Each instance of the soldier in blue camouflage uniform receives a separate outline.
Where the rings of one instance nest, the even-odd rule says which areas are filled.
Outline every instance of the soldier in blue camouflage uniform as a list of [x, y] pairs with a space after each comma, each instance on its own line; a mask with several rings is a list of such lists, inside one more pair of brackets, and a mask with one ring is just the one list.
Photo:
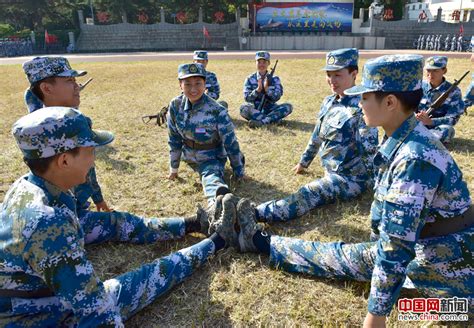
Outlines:
[[[213, 99], [217, 101], [220, 96], [220, 87], [217, 78], [216, 74], [207, 70], [208, 60], [208, 52], [204, 50], [195, 50], [193, 57], [193, 62], [202, 64], [206, 70], [206, 94]], [[217, 102], [227, 109], [228, 105], [227, 102], [221, 100]]]
[[[91, 130], [90, 123], [86, 117], [74, 109], [62, 107], [46, 107], [19, 119], [13, 126], [13, 134], [31, 172], [17, 180], [7, 193], [0, 210], [0, 325], [8, 327], [87, 327], [110, 326], [123, 327], [123, 322], [189, 276], [218, 250], [228, 245], [235, 221], [235, 207], [230, 196], [220, 196], [220, 207], [209, 208], [207, 212], [199, 209], [197, 215], [187, 218], [143, 218], [124, 212], [92, 212], [88, 216], [78, 217], [76, 203], [70, 189], [75, 185], [84, 181], [87, 173], [94, 162], [96, 146], [105, 145], [113, 140], [113, 135], [106, 131]], [[192, 231], [210, 232], [211, 236], [192, 246], [178, 251], [109, 280], [101, 281], [97, 276], [84, 248], [85, 244], [114, 241], [140, 244], [179, 238]]]
[[[242, 117], [249, 121], [249, 127], [260, 127], [268, 124], [277, 123], [287, 116], [292, 112], [293, 107], [290, 103], [276, 104], [283, 94], [283, 87], [278, 76], [274, 75], [271, 81], [267, 81], [268, 68], [270, 64], [270, 54], [266, 51], [258, 51], [255, 58], [257, 71], [246, 78], [244, 85], [244, 98], [247, 103], [243, 104], [240, 108], [240, 113]], [[259, 112], [259, 106], [265, 97], [265, 103]]]
[[236, 241], [240, 250], [266, 253], [270, 255], [270, 265], [291, 272], [299, 272], [321, 277], [370, 281], [371, 287], [368, 303], [368, 311], [364, 327], [385, 327], [385, 321], [397, 299], [405, 279], [409, 278], [416, 288], [423, 296], [436, 297], [467, 297], [473, 307], [474, 283], [474, 271], [472, 259], [472, 242], [474, 235], [474, 210], [466, 183], [462, 180], [462, 173], [447, 149], [412, 115], [422, 96], [423, 57], [416, 55], [381, 56], [367, 62], [364, 68], [362, 84], [344, 91], [349, 95], [363, 94], [361, 104], [367, 126], [381, 126], [385, 132], [385, 137], [374, 160], [378, 170], [376, 178], [374, 199], [371, 209], [372, 227], [378, 239], [371, 242], [348, 244], [341, 242], [322, 243], [269, 235], [256, 224], [256, 214], [250, 202], [243, 199], [239, 200], [237, 207], [238, 222], [240, 226]]
[[464, 103], [462, 99], [462, 95], [461, 90], [457, 87], [453, 90], [445, 101], [442, 106], [433, 111], [429, 117], [426, 112], [433, 102], [444, 92], [448, 90], [451, 85], [444, 77], [447, 71], [447, 64], [448, 58], [444, 56], [434, 56], [427, 59], [425, 66], [427, 77], [427, 81], [423, 81], [423, 97], [420, 103], [416, 116], [442, 143], [449, 143], [453, 138], [455, 133], [454, 126], [458, 121], [460, 117], [464, 112]]
[[[25, 102], [29, 112], [33, 112], [45, 106], [49, 107], [54, 106], [64, 106], [78, 108], [80, 104], [80, 87], [75, 78], [86, 75], [87, 71], [79, 71], [72, 69], [67, 59], [63, 57], [37, 57], [32, 60], [28, 61], [23, 64], [23, 68], [31, 86], [25, 92]], [[91, 197], [98, 211], [111, 211], [103, 197], [101, 189], [97, 179], [95, 167], [92, 167], [87, 177], [86, 182], [76, 187], [74, 191], [77, 202], [77, 207], [81, 209], [88, 209], [90, 204], [88, 201]]]
[[333, 94], [325, 98], [318, 115], [316, 125], [305, 151], [294, 170], [297, 174], [303, 172], [311, 163], [318, 152], [325, 171], [325, 176], [302, 187], [295, 193], [281, 200], [273, 200], [262, 204], [257, 207], [259, 221], [287, 221], [303, 215], [317, 207], [335, 202], [338, 198], [347, 200], [357, 196], [372, 186], [372, 161], [377, 149], [378, 137], [378, 132], [376, 128], [368, 128], [363, 121], [361, 110], [358, 105], [360, 100], [360, 96], [346, 96], [343, 91], [354, 86], [358, 70], [358, 51], [354, 48], [334, 50], [327, 54], [325, 70], [327, 75], [327, 80]]
[[234, 126], [227, 111], [213, 99], [205, 93], [205, 86], [206, 72], [203, 66], [198, 63], [180, 65], [178, 69], [178, 78], [183, 94], [175, 98], [170, 102], [167, 117], [167, 121], [169, 133], [170, 161], [170, 173], [169, 178], [173, 180], [178, 176], [178, 170], [182, 154], [184, 160], [190, 164], [192, 168], [200, 174], [205, 195], [209, 203], [213, 202], [219, 187], [229, 190], [224, 180], [224, 168], [228, 157], [233, 170], [234, 177], [238, 179], [243, 178], [245, 173], [244, 166], [244, 157], [240, 149], [234, 130]]

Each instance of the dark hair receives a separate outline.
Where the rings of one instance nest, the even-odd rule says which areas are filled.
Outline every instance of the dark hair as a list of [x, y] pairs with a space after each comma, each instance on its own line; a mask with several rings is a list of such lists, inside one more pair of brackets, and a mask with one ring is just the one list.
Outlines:
[[42, 101], [44, 101], [44, 95], [40, 87], [41, 83], [46, 83], [55, 84], [56, 80], [56, 77], [52, 76], [54, 77], [49, 77], [39, 81], [35, 82], [30, 88], [33, 93]]
[[358, 71], [359, 69], [358, 70], [358, 65], [353, 65], [346, 67], [348, 69], [349, 73], [352, 73], [354, 71]]
[[401, 102], [404, 109], [409, 110], [415, 111], [417, 109], [423, 95], [423, 91], [420, 87], [420, 89], [414, 91], [396, 92], [392, 92], [378, 91], [374, 92], [376, 98], [378, 102], [381, 102], [383, 98], [391, 94], [393, 95]]
[[23, 160], [25, 163], [33, 173], [37, 175], [41, 175], [45, 173], [48, 169], [50, 164], [59, 156], [64, 153], [68, 153], [76, 157], [79, 153], [79, 147], [75, 148], [67, 151], [50, 157], [44, 158], [33, 159], [23, 158]]

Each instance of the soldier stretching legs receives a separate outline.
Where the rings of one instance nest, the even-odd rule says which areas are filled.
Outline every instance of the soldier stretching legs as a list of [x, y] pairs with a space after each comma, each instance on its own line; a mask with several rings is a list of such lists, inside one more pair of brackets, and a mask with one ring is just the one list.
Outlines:
[[[75, 201], [70, 189], [83, 182], [95, 159], [95, 147], [110, 143], [114, 136], [106, 131], [92, 130], [88, 119], [76, 110], [64, 107], [47, 108], [36, 111], [18, 120], [13, 127], [13, 134], [31, 172], [17, 180], [6, 194], [0, 213], [0, 224], [2, 231], [0, 238], [0, 282], [0, 324], [10, 327], [37, 326], [113, 326], [122, 327], [124, 321], [190, 275], [218, 250], [230, 244], [235, 220], [235, 203], [232, 195], [220, 196], [215, 206], [188, 218], [150, 219], [141, 218], [125, 212], [89, 212], [79, 218]], [[84, 244], [111, 241], [146, 243], [179, 238], [186, 233], [195, 231], [214, 232], [210, 237], [192, 246], [144, 265], [135, 270], [102, 282], [97, 276], [84, 248]]]
[[273, 200], [262, 204], [257, 207], [259, 221], [286, 221], [299, 217], [320, 206], [332, 203], [337, 199], [348, 200], [359, 195], [372, 185], [372, 162], [378, 145], [378, 132], [376, 128], [368, 128], [362, 118], [362, 113], [358, 105], [361, 96], [344, 95], [344, 91], [354, 85], [358, 70], [358, 49], [351, 48], [333, 51], [328, 53], [325, 67], [328, 83], [333, 94], [325, 98], [322, 104], [313, 133], [299, 163], [294, 168], [295, 173], [300, 174], [307, 168], [318, 152], [325, 171], [325, 176], [302, 187], [295, 193], [281, 200]]
[[397, 55], [380, 57], [369, 61], [365, 64], [362, 85], [346, 90], [347, 94], [362, 94], [362, 108], [367, 126], [382, 126], [386, 136], [374, 160], [380, 169], [377, 178], [374, 199], [371, 209], [372, 229], [378, 240], [364, 243], [350, 244], [339, 242], [322, 243], [269, 235], [257, 225], [254, 208], [248, 200], [242, 198], [237, 205], [237, 216], [240, 227], [237, 239], [240, 251], [265, 253], [270, 255], [270, 265], [285, 271], [303, 273], [325, 278], [349, 279], [371, 282], [367, 314], [363, 327], [385, 327], [385, 322], [398, 298], [405, 279], [409, 278], [422, 296], [442, 298], [458, 297], [471, 312], [474, 305], [474, 269], [472, 265], [472, 239], [474, 235], [474, 210], [466, 183], [462, 178], [462, 174], [451, 155], [421, 123], [417, 121], [413, 114], [422, 95], [421, 87], [423, 56]]

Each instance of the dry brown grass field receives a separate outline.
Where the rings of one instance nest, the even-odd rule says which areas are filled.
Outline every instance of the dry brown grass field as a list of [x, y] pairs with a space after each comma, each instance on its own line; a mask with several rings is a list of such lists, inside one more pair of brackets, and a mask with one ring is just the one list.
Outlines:
[[[77, 69], [86, 69], [94, 80], [83, 92], [80, 110], [93, 119], [95, 128], [111, 130], [117, 135], [114, 143], [98, 150], [96, 163], [99, 180], [106, 200], [115, 209], [146, 216], [170, 217], [193, 213], [197, 204], [205, 204], [199, 178], [187, 165], [182, 164], [179, 181], [167, 181], [168, 166], [167, 129], [141, 123], [141, 115], [154, 113], [180, 93], [176, 77], [178, 61], [148, 62], [81, 63], [73, 65]], [[186, 281], [129, 320], [127, 327], [202, 326], [210, 327], [247, 326], [305, 327], [360, 326], [366, 313], [369, 284], [319, 279], [303, 275], [290, 274], [269, 268], [267, 256], [244, 254], [228, 249], [218, 254]], [[319, 160], [315, 160], [306, 174], [295, 176], [290, 169], [297, 163], [309, 139], [321, 101], [329, 92], [322, 67], [323, 59], [302, 59], [298, 60], [280, 60], [277, 72], [284, 86], [282, 101], [293, 103], [294, 111], [282, 124], [255, 130], [249, 129], [237, 111], [242, 101], [243, 80], [254, 70], [254, 61], [232, 60], [211, 61], [208, 68], [217, 74], [222, 90], [221, 99], [228, 101], [239, 141], [247, 160], [246, 170], [250, 179], [232, 187], [234, 193], [260, 202], [285, 196], [323, 174]], [[369, 239], [369, 213], [372, 196], [370, 192], [355, 200], [322, 207], [288, 224], [275, 224], [268, 228], [274, 233], [308, 240], [360, 242]], [[0, 168], [0, 200], [12, 183], [27, 170], [10, 132], [12, 123], [27, 112], [22, 98], [27, 82], [20, 65], [0, 66]], [[194, 233], [182, 240], [145, 245], [109, 243], [86, 247], [100, 278], [107, 279], [133, 269], [156, 258], [193, 244], [204, 237]], [[456, 137], [450, 148], [468, 183], [470, 191], [474, 193], [474, 115], [472, 111], [458, 122]], [[452, 81], [472, 65], [467, 59], [450, 59], [447, 77]], [[389, 322], [390, 327], [407, 327], [407, 323], [397, 322], [397, 311], [393, 310]], [[470, 81], [469, 77], [460, 85], [464, 93]], [[413, 295], [404, 291], [402, 295]]]

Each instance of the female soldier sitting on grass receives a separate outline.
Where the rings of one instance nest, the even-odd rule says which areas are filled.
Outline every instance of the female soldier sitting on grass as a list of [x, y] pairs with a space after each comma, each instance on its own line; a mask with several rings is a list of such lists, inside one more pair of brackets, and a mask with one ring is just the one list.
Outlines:
[[261, 231], [256, 222], [255, 209], [247, 199], [241, 199], [236, 207], [240, 229], [233, 233], [241, 251], [249, 251], [270, 254], [270, 264], [286, 271], [304, 273], [320, 277], [371, 281], [367, 315], [364, 323], [364, 327], [384, 327], [386, 318], [390, 313], [400, 294], [401, 289], [406, 279], [410, 279], [417, 290], [424, 296], [440, 298], [456, 297], [469, 304], [472, 312], [474, 289], [474, 271], [472, 257], [472, 244], [474, 233], [474, 211], [468, 189], [459, 168], [445, 147], [414, 115], [422, 95], [421, 85], [423, 65], [423, 56], [400, 55], [379, 57], [366, 63], [361, 86], [356, 86], [345, 91], [349, 95], [363, 94], [361, 103], [365, 121], [370, 127], [381, 126], [386, 134], [374, 160], [378, 171], [375, 183], [375, 194], [371, 209], [372, 229], [378, 240], [353, 244], [338, 242], [323, 243], [269, 235]]
[[227, 111], [218, 103], [205, 93], [206, 84], [206, 72], [203, 66], [198, 63], [180, 65], [178, 69], [178, 79], [182, 94], [170, 102], [167, 118], [169, 133], [170, 161], [170, 170], [169, 179], [173, 180], [177, 178], [181, 155], [190, 164], [192, 168], [200, 174], [205, 195], [210, 204], [214, 201], [218, 188], [220, 193], [224, 194], [228, 191], [228, 187], [224, 180], [224, 168], [228, 157], [236, 178], [244, 178], [244, 157], [241, 151], [234, 131], [234, 127]]

